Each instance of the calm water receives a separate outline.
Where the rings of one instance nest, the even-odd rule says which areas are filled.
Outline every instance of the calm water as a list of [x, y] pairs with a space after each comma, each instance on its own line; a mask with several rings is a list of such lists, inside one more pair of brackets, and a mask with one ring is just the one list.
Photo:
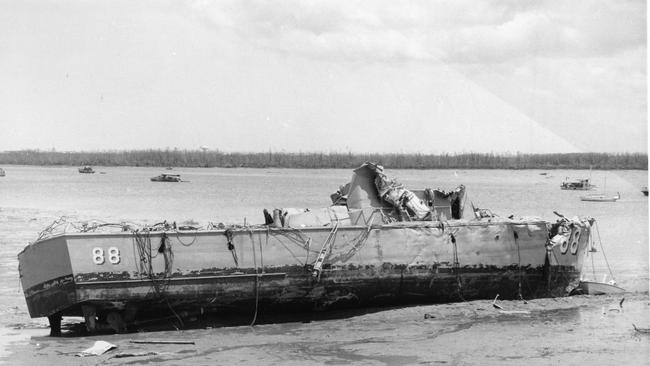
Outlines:
[[[60, 216], [71, 216], [80, 220], [95, 219], [108, 222], [128, 221], [142, 223], [193, 220], [203, 224], [210, 222], [241, 223], [245, 220], [251, 224], [263, 222], [262, 208], [283, 207], [322, 207], [330, 204], [329, 195], [350, 179], [351, 170], [179, 168], [170, 172], [158, 168], [96, 167], [97, 174], [79, 174], [75, 167], [3, 166], [8, 174], [0, 179], [0, 311], [0, 330], [17, 328], [38, 329], [47, 335], [46, 320], [29, 318], [18, 279], [16, 254], [29, 242], [34, 240], [42, 229]], [[648, 184], [647, 171], [592, 171], [592, 181], [610, 193], [620, 192], [622, 198], [616, 203], [581, 202], [578, 197], [585, 192], [559, 190], [559, 186], [565, 177], [584, 178], [590, 176], [588, 171], [548, 171], [548, 175], [540, 175], [540, 170], [387, 170], [388, 174], [411, 188], [440, 188], [449, 190], [460, 184], [467, 186], [468, 200], [466, 210], [470, 212], [469, 201], [478, 207], [490, 209], [499, 216], [536, 216], [555, 221], [554, 210], [568, 216], [583, 215], [596, 217], [607, 257], [619, 284], [630, 291], [648, 291], [648, 199], [639, 190]], [[185, 183], [153, 183], [148, 179], [161, 173], [181, 174]], [[597, 271], [603, 272], [605, 265], [600, 257], [595, 262]]]

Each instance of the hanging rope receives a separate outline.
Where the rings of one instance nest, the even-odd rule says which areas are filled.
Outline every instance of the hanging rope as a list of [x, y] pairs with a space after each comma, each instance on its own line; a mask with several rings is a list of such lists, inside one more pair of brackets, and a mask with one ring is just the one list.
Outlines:
[[307, 263], [309, 263], [309, 257], [311, 242], [311, 237], [307, 239], [306, 246], [306, 256], [305, 261], [303, 266], [306, 266]]
[[236, 267], [239, 267], [238, 262], [238, 258], [233, 241], [233, 231], [230, 229], [228, 229], [224, 231], [225, 236], [226, 234], [227, 242], [227, 247], [229, 251], [230, 251], [234, 261]]
[[164, 273], [163, 278], [168, 280], [166, 286], [169, 282], [169, 278], [171, 277], [173, 269], [174, 254], [172, 248], [172, 244], [166, 232], [162, 232], [161, 241], [160, 245], [157, 252], [163, 254], [164, 262], [165, 263], [164, 268]]
[[[274, 235], [274, 239], [282, 245], [291, 255], [296, 261], [302, 265], [306, 264], [308, 262], [302, 263], [301, 259], [294, 253], [288, 245], [281, 240], [277, 238]], [[305, 246], [307, 251], [309, 251], [309, 243], [306, 243]], [[308, 238], [307, 241], [308, 242], [312, 239]], [[268, 233], [267, 235], [267, 244], [268, 242]], [[303, 247], [301, 244], [301, 248]]]
[[518, 240], [518, 234], [513, 228], [513, 234], [515, 243], [517, 247], [518, 265], [518, 295], [519, 299], [525, 301], [522, 294], [522, 278], [521, 263], [520, 246]]
[[168, 259], [164, 261], [166, 262], [165, 268], [165, 272], [163, 272], [163, 281], [160, 281], [155, 277], [153, 269], [153, 258], [157, 258], [158, 254], [163, 254], [167, 253], [163, 238], [161, 238], [161, 243], [158, 250], [154, 251], [152, 250], [151, 239], [151, 235], [149, 230], [145, 230], [141, 231], [137, 230], [133, 232], [133, 233], [136, 244], [136, 248], [138, 249], [139, 261], [138, 269], [140, 274], [143, 275], [150, 280], [153, 289], [157, 296], [162, 296], [165, 290], [165, 282]]
[[[253, 236], [253, 232], [249, 229], [249, 234], [251, 241], [254, 262], [255, 274], [255, 306], [254, 315], [250, 327], [254, 326], [258, 315], [259, 295], [259, 279], [260, 275], [258, 269], [256, 256], [255, 243]], [[261, 252], [261, 245], [260, 250]]]
[[460, 270], [460, 266], [458, 254], [457, 245], [456, 239], [454, 233], [449, 233], [449, 238], [453, 246], [453, 269], [455, 274], [457, 286], [457, 294], [461, 300], [461, 301], [465, 302], [466, 301], [463, 296], [462, 284]]
[[[184, 328], [184, 323], [180, 317], [173, 308], [166, 294], [166, 290], [170, 283], [170, 279], [172, 272], [174, 256], [171, 243], [168, 239], [167, 233], [163, 232], [161, 236], [161, 241], [155, 255], [152, 251], [150, 230], [136, 230], [132, 232], [134, 237], [139, 257], [138, 270], [141, 275], [144, 273], [151, 283], [152, 288], [157, 297], [163, 299], [170, 310], [178, 321], [180, 326]], [[164, 260], [164, 269], [163, 276], [161, 280], [156, 279], [154, 274], [152, 260], [162, 253]]]
[[594, 281], [596, 278], [595, 267], [594, 260], [595, 244], [594, 240], [594, 236], [591, 230], [590, 229], [589, 235], [590, 249], [589, 251], [591, 259], [592, 267], [592, 274]]
[[[263, 275], [265, 272], [264, 265], [263, 252], [262, 239], [261, 235], [259, 236], [258, 237], [258, 241], [260, 253], [260, 267]], [[266, 246], [268, 246], [269, 232], [270, 229], [267, 227], [265, 238]]]
[[612, 281], [616, 282], [612, 271], [607, 259], [606, 255], [604, 251], [604, 246], [603, 248], [602, 242], [597, 223], [595, 222], [596, 231], [598, 236], [599, 243], [601, 248], [602, 253], [603, 251], [603, 256], [609, 272], [612, 279]]
[[180, 244], [187, 247], [192, 245], [196, 241], [198, 234], [198, 230], [195, 230], [193, 239], [188, 243], [184, 243], [181, 239], [179, 234], [179, 230], [174, 230], [176, 235], [176, 237]]
[[307, 239], [306, 239], [304, 234], [298, 229], [289, 227], [287, 227], [280, 230], [269, 230], [269, 234], [273, 236], [281, 236], [286, 238], [303, 248], [305, 248], [306, 243]]
[[346, 242], [336, 247], [342, 248], [350, 246], [350, 249], [345, 253], [339, 254], [330, 260], [334, 262], [338, 261], [345, 262], [349, 260], [353, 256], [361, 249], [366, 242], [372, 229], [372, 225], [371, 223], [366, 226], [366, 230], [360, 232], [357, 236]]
[[[269, 227], [267, 227], [267, 235], [273, 238], [285, 248], [297, 262], [303, 266], [307, 265], [311, 249], [311, 237], [306, 236], [298, 229], [288, 227], [281, 230], [273, 230]], [[307, 254], [306, 259], [303, 264], [302, 259], [295, 253], [286, 242], [277, 237], [279, 236], [288, 239], [292, 243], [296, 245], [301, 249], [306, 251]], [[314, 253], [318, 253], [315, 250]]]

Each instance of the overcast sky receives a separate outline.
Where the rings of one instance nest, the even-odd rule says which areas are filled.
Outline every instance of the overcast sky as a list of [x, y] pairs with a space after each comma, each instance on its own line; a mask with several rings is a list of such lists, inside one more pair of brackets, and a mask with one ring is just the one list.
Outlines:
[[644, 0], [481, 1], [477, 0], [421, 1], [182, 1], [0, 0], [0, 151], [21, 149], [96, 150], [167, 148], [196, 149], [203, 145], [224, 151], [423, 152], [564, 152], [568, 151], [647, 152], [646, 4]]

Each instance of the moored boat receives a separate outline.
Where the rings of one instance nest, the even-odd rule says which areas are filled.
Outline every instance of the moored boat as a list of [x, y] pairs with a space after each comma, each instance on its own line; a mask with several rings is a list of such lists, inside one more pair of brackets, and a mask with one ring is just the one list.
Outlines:
[[560, 188], [563, 190], [590, 190], [596, 187], [596, 186], [590, 183], [590, 179], [580, 179], [572, 181], [569, 181], [568, 178], [561, 184]]
[[354, 171], [351, 181], [332, 196], [333, 206], [315, 210], [277, 209], [265, 216], [265, 225], [211, 225], [202, 229], [181, 227], [166, 223], [149, 226], [101, 224], [72, 225], [61, 221], [48, 228], [18, 255], [20, 277], [30, 315], [49, 318], [53, 335], [59, 334], [62, 316], [84, 316], [89, 331], [104, 329], [123, 331], [138, 320], [181, 314], [273, 313], [403, 304], [449, 302], [475, 299], [536, 297], [567, 294], [569, 289], [578, 282], [594, 219], [563, 217], [553, 223], [537, 218], [500, 218], [485, 210], [475, 209], [470, 218], [464, 218], [463, 203], [465, 189], [462, 185], [448, 192], [436, 189], [408, 190], [384, 174], [381, 166], [367, 163]]
[[95, 172], [91, 166], [86, 166], [78, 168], [78, 172], [84, 174], [91, 174], [95, 173]]
[[580, 200], [584, 201], [599, 202], [614, 202], [620, 199], [620, 193], [618, 193], [614, 196], [603, 194], [595, 194], [583, 196], [580, 197]]
[[180, 175], [174, 174], [161, 174], [161, 175], [154, 177], [153, 176], [150, 180], [153, 182], [181, 182], [181, 178]]

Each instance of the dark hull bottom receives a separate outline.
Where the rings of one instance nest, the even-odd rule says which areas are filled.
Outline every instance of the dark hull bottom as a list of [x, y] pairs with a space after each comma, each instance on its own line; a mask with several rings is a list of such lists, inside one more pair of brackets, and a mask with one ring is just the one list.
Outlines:
[[[381, 278], [365, 272], [361, 277], [356, 270], [353, 278], [340, 271], [315, 279], [308, 273], [273, 273], [177, 278], [155, 280], [80, 282], [51, 287], [27, 298], [29, 307], [51, 307], [50, 301], [65, 305], [56, 313], [50, 316], [53, 334], [58, 334], [60, 316], [84, 316], [90, 331], [106, 329], [120, 332], [155, 319], [173, 318], [181, 321], [203, 315], [208, 315], [225, 320], [224, 324], [232, 324], [240, 316], [244, 316], [242, 322], [250, 322], [254, 316], [261, 321], [275, 319], [299, 321], [312, 318], [313, 314], [332, 310], [380, 308], [390, 306], [443, 303], [480, 299], [493, 299], [497, 294], [504, 299], [531, 298], [567, 295], [567, 288], [578, 281], [580, 273], [569, 268], [551, 268], [549, 273], [543, 268], [519, 270], [515, 267], [501, 270], [463, 269], [457, 273], [453, 270], [438, 273], [397, 270], [382, 273]], [[39, 308], [29, 309], [38, 313]]]

